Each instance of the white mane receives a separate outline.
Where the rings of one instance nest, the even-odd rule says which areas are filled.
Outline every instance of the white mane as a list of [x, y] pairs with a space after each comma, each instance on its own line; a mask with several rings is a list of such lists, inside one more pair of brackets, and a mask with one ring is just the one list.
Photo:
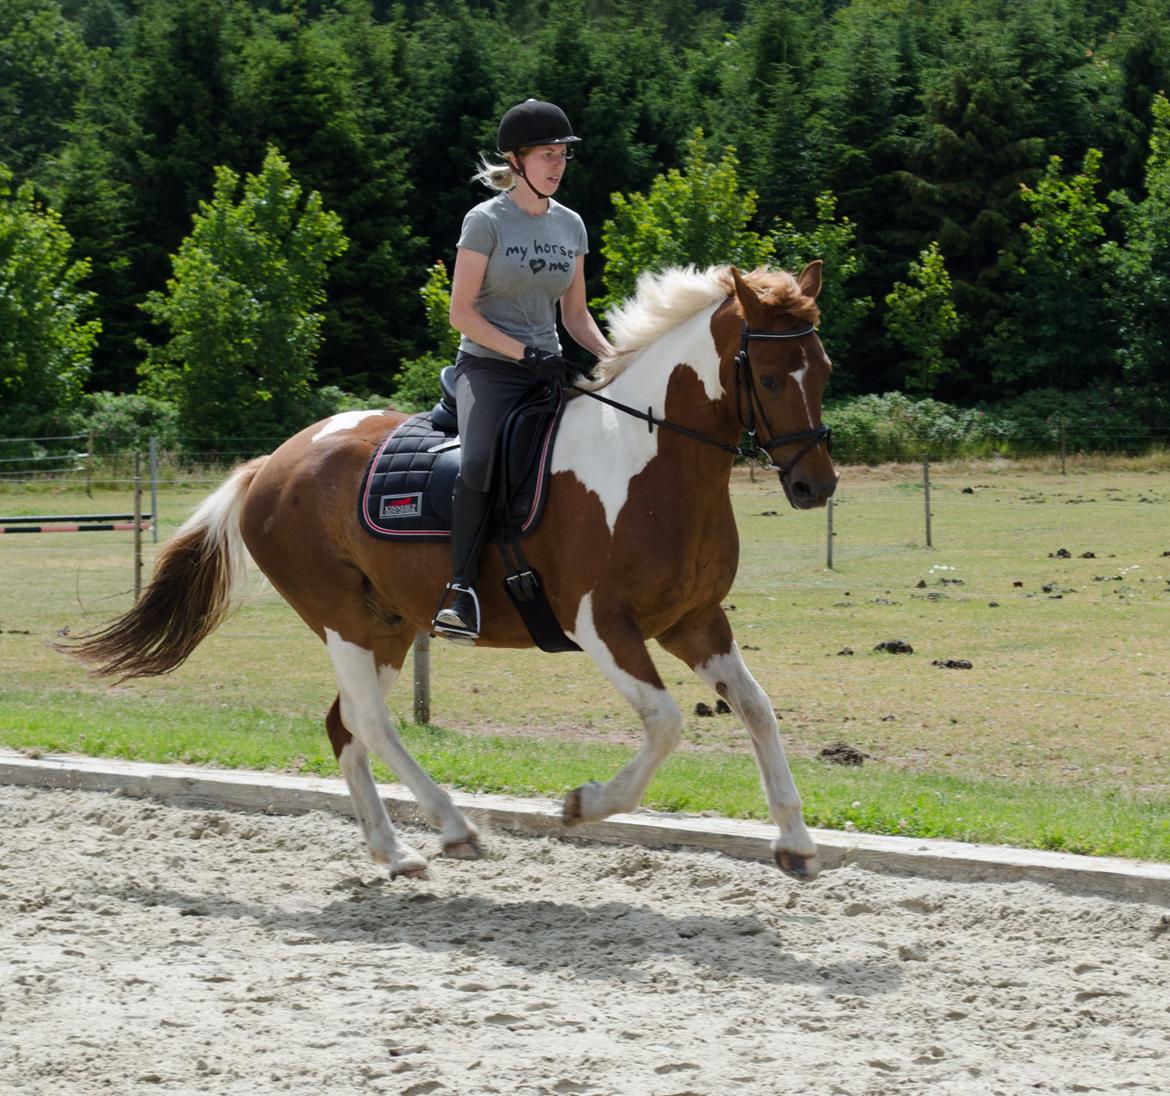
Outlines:
[[685, 267], [673, 267], [661, 272], [646, 272], [638, 277], [635, 294], [606, 315], [610, 338], [617, 352], [614, 356], [598, 364], [596, 381], [580, 385], [593, 391], [603, 387], [625, 370], [635, 354], [703, 309], [723, 300], [734, 290], [728, 267], [711, 267], [701, 270], [689, 265]]

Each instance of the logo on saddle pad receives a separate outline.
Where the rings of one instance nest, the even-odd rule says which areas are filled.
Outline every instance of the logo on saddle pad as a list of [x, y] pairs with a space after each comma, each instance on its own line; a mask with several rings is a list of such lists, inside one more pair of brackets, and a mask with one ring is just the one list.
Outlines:
[[386, 520], [417, 516], [422, 512], [422, 493], [383, 495], [381, 498], [379, 514], [381, 519]]

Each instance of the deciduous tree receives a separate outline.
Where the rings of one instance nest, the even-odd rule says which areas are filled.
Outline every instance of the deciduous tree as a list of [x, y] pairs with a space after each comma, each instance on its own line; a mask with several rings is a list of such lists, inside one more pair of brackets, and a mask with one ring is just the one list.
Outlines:
[[29, 182], [12, 192], [12, 173], [0, 164], [0, 435], [38, 435], [61, 428], [63, 416], [78, 405], [90, 365], [90, 355], [100, 327], [96, 320], [86, 318], [93, 296], [79, 288], [88, 271], [88, 263], [70, 258], [71, 240], [58, 215], [38, 202]]
[[227, 167], [217, 168], [213, 199], [201, 204], [191, 232], [173, 258], [174, 272], [164, 292], [152, 292], [143, 307], [169, 333], [165, 344], [151, 348], [142, 369], [147, 393], [175, 401], [186, 437], [202, 439], [205, 445], [237, 452], [250, 446], [244, 439], [271, 439], [307, 425], [304, 407], [314, 375], [314, 360], [320, 341], [327, 264], [347, 246], [339, 218], [325, 209], [316, 191], [301, 202], [302, 189], [279, 153], [271, 149], [259, 174], [245, 178], [241, 195], [239, 177]]

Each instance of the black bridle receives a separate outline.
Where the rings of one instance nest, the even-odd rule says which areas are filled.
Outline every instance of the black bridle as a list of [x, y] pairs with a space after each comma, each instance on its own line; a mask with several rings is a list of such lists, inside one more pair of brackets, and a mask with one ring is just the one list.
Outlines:
[[[774, 332], [752, 331], [745, 319], [740, 338], [740, 349], [735, 358], [736, 380], [736, 410], [741, 424], [752, 439], [757, 452], [763, 451], [770, 461], [769, 470], [776, 470], [782, 482], [801, 459], [823, 441], [831, 454], [832, 440], [830, 429], [822, 424], [809, 430], [786, 434], [776, 434], [768, 419], [758, 395], [748, 353], [749, 339], [783, 340], [801, 338], [815, 332], [815, 327], [810, 323], [792, 332]], [[797, 454], [782, 465], [776, 465], [770, 450], [801, 442], [805, 442]], [[767, 438], [763, 441], [757, 441], [756, 410]]]
[[[816, 331], [812, 323], [792, 332], [752, 331], [745, 320], [741, 333], [739, 350], [734, 360], [735, 376], [735, 407], [740, 424], [751, 440], [750, 448], [732, 445], [653, 415], [653, 408], [643, 412], [593, 392], [580, 389], [574, 390], [647, 422], [650, 432], [656, 425], [742, 458], [750, 458], [761, 452], [769, 459], [768, 470], [776, 470], [782, 483], [805, 455], [823, 441], [831, 453], [832, 438], [830, 429], [822, 424], [809, 430], [786, 434], [775, 434], [757, 393], [748, 348], [750, 339], [794, 339], [804, 337]], [[805, 443], [795, 456], [780, 466], [775, 463], [771, 450], [800, 442]], [[767, 436], [764, 441], [757, 441], [757, 421], [762, 425]]]

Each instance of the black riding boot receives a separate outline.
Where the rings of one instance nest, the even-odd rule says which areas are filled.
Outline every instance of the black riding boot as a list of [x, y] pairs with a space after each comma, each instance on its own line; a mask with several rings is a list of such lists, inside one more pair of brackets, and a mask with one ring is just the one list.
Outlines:
[[452, 546], [453, 580], [447, 587], [448, 596], [454, 592], [454, 598], [437, 612], [431, 625], [437, 633], [455, 638], [474, 638], [478, 636], [481, 626], [478, 596], [475, 589], [478, 579], [489, 505], [490, 493], [470, 490], [457, 477], [453, 497]]

